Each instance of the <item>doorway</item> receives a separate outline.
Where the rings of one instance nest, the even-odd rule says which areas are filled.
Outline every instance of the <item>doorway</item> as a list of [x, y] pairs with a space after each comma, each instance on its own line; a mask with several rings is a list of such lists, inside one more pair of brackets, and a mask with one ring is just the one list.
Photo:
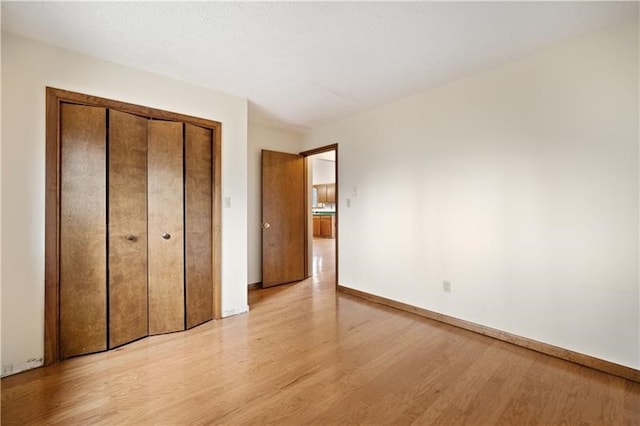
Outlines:
[[323, 273], [323, 280], [331, 282], [337, 288], [338, 216], [338, 151], [336, 144], [296, 154], [262, 150], [262, 288], [297, 282]]
[[337, 144], [302, 153], [306, 158], [307, 184], [308, 237], [308, 272], [314, 284], [325, 283], [328, 277], [333, 276], [334, 286], [337, 286], [338, 195]]

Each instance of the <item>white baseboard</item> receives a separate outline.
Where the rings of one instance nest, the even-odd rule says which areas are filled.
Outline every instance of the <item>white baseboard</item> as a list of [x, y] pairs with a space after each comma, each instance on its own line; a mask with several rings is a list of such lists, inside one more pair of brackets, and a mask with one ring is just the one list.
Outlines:
[[17, 363], [10, 363], [2, 365], [2, 372], [0, 377], [4, 377], [19, 373], [28, 370], [42, 366], [44, 364], [43, 357], [36, 357], [29, 359], [25, 362]]
[[224, 318], [228, 317], [245, 313], [249, 311], [249, 306], [245, 306], [241, 308], [229, 309], [222, 312], [222, 318]]

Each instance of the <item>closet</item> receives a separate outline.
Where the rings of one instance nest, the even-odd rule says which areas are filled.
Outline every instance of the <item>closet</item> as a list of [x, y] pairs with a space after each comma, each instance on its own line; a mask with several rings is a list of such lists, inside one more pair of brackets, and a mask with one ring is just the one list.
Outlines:
[[188, 329], [213, 318], [213, 264], [212, 260], [214, 133], [212, 129], [181, 121], [161, 120], [104, 107], [61, 102], [59, 106], [59, 329], [59, 355], [60, 359], [114, 348], [146, 336]]

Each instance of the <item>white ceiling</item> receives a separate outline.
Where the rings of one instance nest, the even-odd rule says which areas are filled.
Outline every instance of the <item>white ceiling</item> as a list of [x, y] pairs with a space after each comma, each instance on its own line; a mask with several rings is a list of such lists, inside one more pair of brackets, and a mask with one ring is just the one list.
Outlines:
[[2, 29], [51, 44], [246, 98], [250, 101], [250, 119], [254, 121], [280, 123], [299, 129], [309, 128], [422, 91], [443, 83], [534, 52], [556, 42], [585, 34], [638, 16], [638, 3], [634, 2], [371, 2], [225, 3], [205, 2], [188, 3], [174, 2], [2, 2]]

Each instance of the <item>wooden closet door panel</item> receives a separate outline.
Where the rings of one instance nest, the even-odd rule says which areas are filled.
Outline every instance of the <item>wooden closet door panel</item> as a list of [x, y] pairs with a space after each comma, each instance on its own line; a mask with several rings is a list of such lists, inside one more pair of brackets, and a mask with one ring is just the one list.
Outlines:
[[106, 162], [106, 109], [72, 104], [61, 104], [60, 122], [61, 167], [60, 222], [60, 292], [59, 296], [60, 332], [60, 358], [106, 350], [107, 339], [106, 282], [107, 277]]
[[113, 348], [148, 335], [147, 278], [147, 119], [135, 115], [109, 110], [109, 200], [108, 204], [109, 220], [109, 288], [109, 347]]
[[183, 225], [184, 221], [183, 178], [183, 123], [164, 121], [148, 121], [148, 230], [149, 334], [157, 334], [181, 330], [185, 329], [184, 292], [184, 234]]
[[201, 127], [185, 124], [185, 198], [186, 204], [185, 208], [186, 220], [185, 260], [186, 264], [185, 274], [186, 306], [186, 327], [190, 328], [213, 318], [212, 236], [212, 131]]

